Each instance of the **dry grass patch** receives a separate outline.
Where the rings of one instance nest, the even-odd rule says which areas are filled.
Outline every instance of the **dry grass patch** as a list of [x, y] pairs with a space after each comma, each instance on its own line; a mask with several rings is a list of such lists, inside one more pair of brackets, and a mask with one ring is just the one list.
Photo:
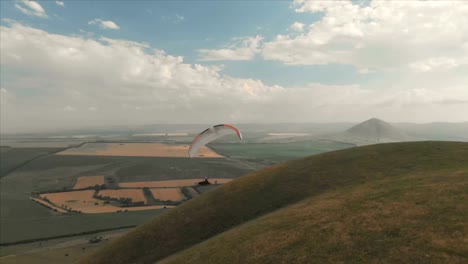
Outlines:
[[146, 204], [147, 202], [142, 190], [143, 189], [119, 189], [115, 190], [103, 190], [99, 191], [98, 195], [105, 197], [106, 196], [113, 198], [119, 199], [120, 198], [131, 198], [133, 202], [143, 202]]
[[[112, 143], [96, 145], [97, 148], [93, 147], [93, 143], [89, 143], [77, 148], [71, 148], [57, 154], [60, 155], [87, 155], [110, 156], [131, 156], [154, 157], [188, 157], [188, 153], [189, 145], [169, 145], [158, 143]], [[196, 157], [217, 158], [221, 158], [224, 157], [209, 148], [205, 146], [201, 148]]]
[[[199, 178], [197, 179], [174, 180], [160, 181], [135, 182], [129, 182], [119, 183], [120, 188], [121, 187], [130, 188], [141, 188], [145, 187], [152, 188], [175, 187], [185, 187], [194, 186], [198, 184], [198, 182], [205, 180], [200, 178]], [[215, 178], [213, 179], [209, 179], [209, 181], [213, 184], [224, 184], [231, 181], [232, 179]]]
[[179, 188], [158, 188], [156, 189], [151, 189], [151, 193], [152, 193], [154, 198], [159, 200], [162, 201], [174, 201], [179, 202], [177, 201], [182, 201], [185, 197]]
[[73, 189], [80, 189], [90, 187], [92, 187], [96, 185], [103, 185], [104, 183], [104, 176], [84, 176], [78, 178], [76, 183]]

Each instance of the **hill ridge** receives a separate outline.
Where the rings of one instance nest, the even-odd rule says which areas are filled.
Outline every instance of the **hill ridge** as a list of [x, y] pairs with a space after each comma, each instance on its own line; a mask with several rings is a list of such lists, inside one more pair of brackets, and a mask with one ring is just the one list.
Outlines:
[[412, 142], [374, 145], [325, 153], [281, 164], [252, 173], [192, 200], [175, 209], [163, 214], [104, 248], [99, 252], [85, 259], [82, 263], [148, 263], [163, 259], [241, 225], [246, 222], [269, 214], [275, 211], [328, 192], [341, 190], [379, 179], [393, 178], [410, 173], [425, 173], [450, 169], [468, 170], [468, 143], [444, 142]]

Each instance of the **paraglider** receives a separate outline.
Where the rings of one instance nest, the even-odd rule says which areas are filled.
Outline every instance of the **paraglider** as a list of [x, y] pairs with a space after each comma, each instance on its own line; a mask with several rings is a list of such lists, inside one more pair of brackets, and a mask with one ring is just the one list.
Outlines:
[[234, 126], [226, 124], [221, 124], [210, 128], [206, 129], [197, 136], [192, 142], [189, 148], [188, 153], [191, 158], [195, 156], [199, 149], [210, 142], [223, 136], [231, 134], [235, 132], [240, 140], [242, 140], [242, 135], [239, 129]]

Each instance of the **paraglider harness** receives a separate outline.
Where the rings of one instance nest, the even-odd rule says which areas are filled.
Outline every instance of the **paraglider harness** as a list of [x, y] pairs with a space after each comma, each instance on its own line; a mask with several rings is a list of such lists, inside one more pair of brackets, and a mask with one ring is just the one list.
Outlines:
[[198, 182], [198, 185], [209, 185], [212, 184], [208, 181], [208, 177], [205, 177], [204, 181]]

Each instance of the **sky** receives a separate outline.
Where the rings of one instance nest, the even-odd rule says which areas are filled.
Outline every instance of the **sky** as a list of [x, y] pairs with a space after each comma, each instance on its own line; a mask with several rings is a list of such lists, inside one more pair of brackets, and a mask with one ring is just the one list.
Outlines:
[[468, 122], [468, 1], [157, 1], [0, 1], [0, 104], [0, 132], [5, 133], [42, 131], [86, 127], [167, 123], [235, 123], [316, 122], [357, 122], [376, 117], [391, 122]]

